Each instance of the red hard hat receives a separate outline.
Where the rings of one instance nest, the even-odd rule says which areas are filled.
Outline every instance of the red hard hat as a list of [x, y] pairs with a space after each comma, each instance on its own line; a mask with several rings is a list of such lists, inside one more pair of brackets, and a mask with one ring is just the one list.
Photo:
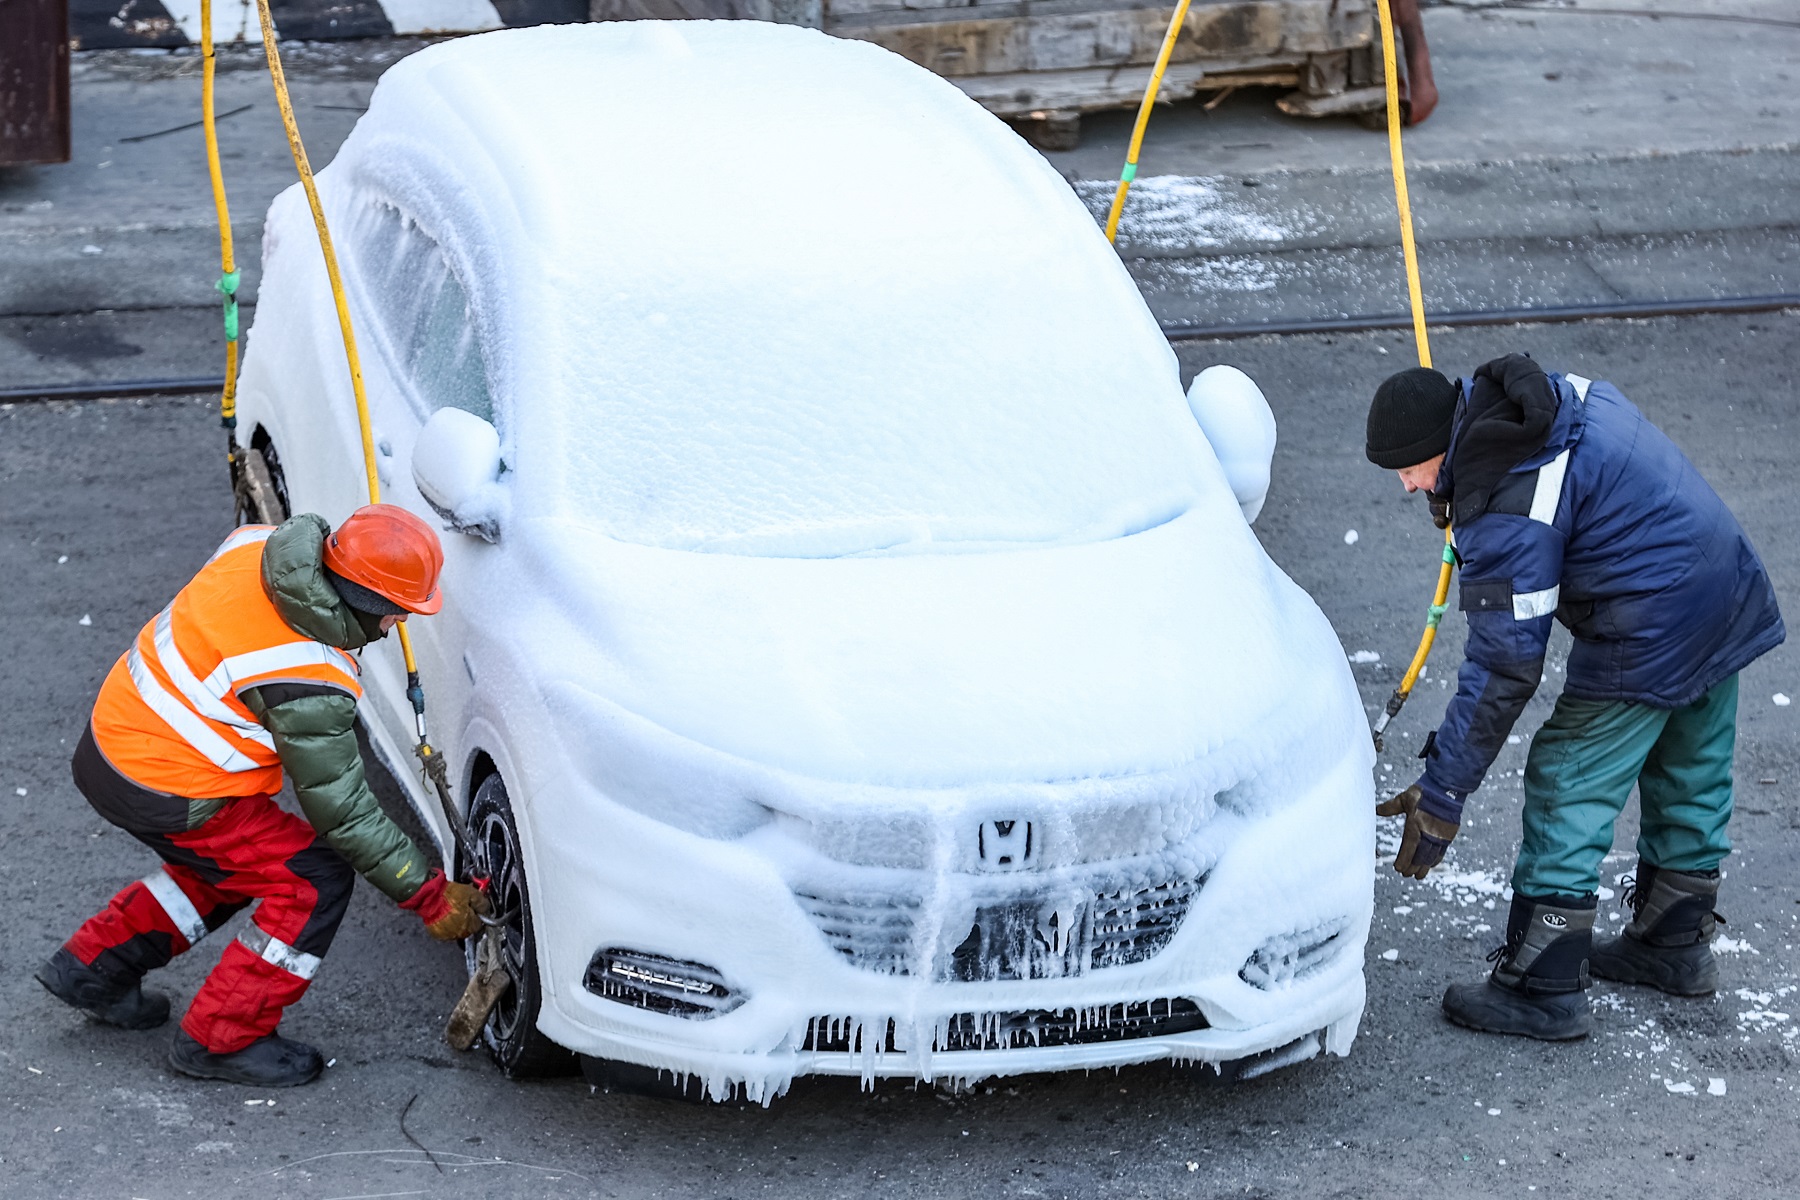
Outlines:
[[340, 576], [370, 590], [413, 614], [430, 615], [439, 611], [443, 600], [438, 581], [445, 558], [438, 536], [422, 519], [400, 506], [382, 503], [363, 506], [351, 514], [326, 540], [323, 557], [325, 566]]

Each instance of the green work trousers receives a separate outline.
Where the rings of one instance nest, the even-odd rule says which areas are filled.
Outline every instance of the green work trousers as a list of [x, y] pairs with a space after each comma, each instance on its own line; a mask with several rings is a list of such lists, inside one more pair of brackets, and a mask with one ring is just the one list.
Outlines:
[[1639, 703], [1561, 698], [1533, 740], [1524, 777], [1523, 838], [1512, 881], [1514, 891], [1537, 897], [1586, 897], [1598, 891], [1600, 864], [1612, 847], [1614, 824], [1636, 784], [1640, 797], [1639, 858], [1659, 867], [1688, 873], [1715, 870], [1731, 848], [1726, 832], [1733, 802], [1733, 767], [1738, 680], [1734, 674], [1688, 706], [1668, 710]]

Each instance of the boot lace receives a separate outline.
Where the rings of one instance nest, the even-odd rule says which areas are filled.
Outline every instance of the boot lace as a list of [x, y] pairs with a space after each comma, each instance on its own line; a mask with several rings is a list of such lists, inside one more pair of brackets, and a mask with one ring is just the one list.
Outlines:
[[1620, 881], [1623, 889], [1621, 902], [1632, 911], [1634, 917], [1639, 915], [1648, 898], [1646, 891], [1640, 888], [1636, 874], [1625, 875]]
[[1491, 950], [1485, 957], [1485, 961], [1497, 966], [1512, 957], [1516, 952], [1523, 939], [1523, 929], [1509, 936], [1505, 942]]

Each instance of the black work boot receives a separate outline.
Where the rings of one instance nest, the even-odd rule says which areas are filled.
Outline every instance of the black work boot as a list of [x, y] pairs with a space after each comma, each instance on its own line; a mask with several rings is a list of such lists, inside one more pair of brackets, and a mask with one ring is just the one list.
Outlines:
[[1677, 996], [1702, 996], [1714, 994], [1719, 976], [1710, 943], [1721, 920], [1714, 910], [1720, 879], [1719, 870], [1696, 873], [1670, 871], [1640, 860], [1634, 880], [1623, 897], [1635, 916], [1619, 937], [1604, 939], [1593, 948], [1592, 967], [1594, 975], [1617, 982], [1643, 984]]
[[116, 978], [82, 962], [65, 946], [58, 950], [36, 973], [37, 980], [54, 996], [98, 1021], [126, 1029], [141, 1030], [161, 1026], [169, 1017], [170, 1003], [166, 995], [144, 992], [139, 978]]
[[1488, 956], [1496, 964], [1488, 979], [1479, 983], [1450, 985], [1441, 1003], [1447, 1018], [1470, 1029], [1549, 1040], [1568, 1040], [1587, 1036], [1594, 1027], [1585, 991], [1590, 985], [1589, 966], [1596, 897], [1579, 900], [1537, 898], [1514, 894], [1505, 945]]
[[184, 1030], [178, 1030], [169, 1053], [169, 1063], [177, 1072], [194, 1078], [229, 1082], [259, 1087], [291, 1087], [306, 1084], [317, 1078], [324, 1068], [323, 1056], [311, 1046], [270, 1034], [235, 1052], [224, 1054], [212, 1053]]

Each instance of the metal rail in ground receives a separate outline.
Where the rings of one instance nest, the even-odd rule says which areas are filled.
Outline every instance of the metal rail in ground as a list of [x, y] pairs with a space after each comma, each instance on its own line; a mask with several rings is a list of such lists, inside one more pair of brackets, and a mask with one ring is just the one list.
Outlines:
[[[1756, 313], [1800, 308], [1800, 292], [1763, 295], [1527, 308], [1501, 308], [1432, 314], [1427, 325], [1447, 328], [1519, 324], [1564, 323], [1590, 320]], [[1411, 317], [1403, 313], [1306, 320], [1161, 326], [1169, 341], [1229, 340], [1261, 336], [1284, 336], [1410, 329]], [[213, 393], [223, 387], [223, 377], [191, 377], [0, 388], [0, 403], [96, 400]]]
[[[1427, 316], [1427, 326], [1451, 328], [1519, 324], [1562, 323], [1603, 319], [1624, 319], [1765, 312], [1800, 307], [1800, 292], [1765, 295], [1519, 308], [1504, 308], [1432, 313]], [[1164, 325], [1161, 330], [1170, 341], [1239, 339], [1260, 336], [1337, 333], [1411, 329], [1412, 321], [1409, 314], [1391, 314], [1290, 321], [1248, 322], [1208, 325]]]

